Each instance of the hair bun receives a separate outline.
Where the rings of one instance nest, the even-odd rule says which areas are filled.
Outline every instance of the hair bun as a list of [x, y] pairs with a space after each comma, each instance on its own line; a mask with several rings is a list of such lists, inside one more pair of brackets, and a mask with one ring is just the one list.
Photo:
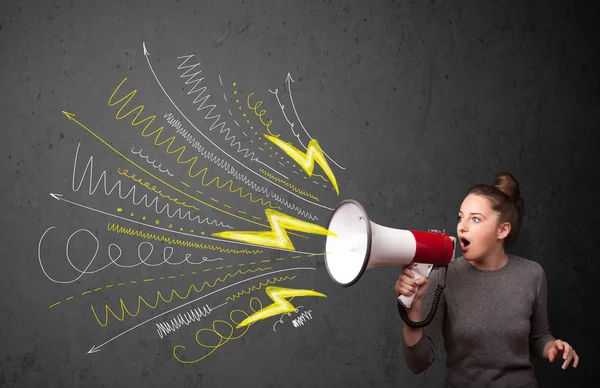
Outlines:
[[513, 203], [522, 202], [520, 195], [520, 191], [519, 184], [515, 177], [511, 173], [507, 172], [502, 172], [497, 175], [494, 186], [504, 193], [510, 198]]

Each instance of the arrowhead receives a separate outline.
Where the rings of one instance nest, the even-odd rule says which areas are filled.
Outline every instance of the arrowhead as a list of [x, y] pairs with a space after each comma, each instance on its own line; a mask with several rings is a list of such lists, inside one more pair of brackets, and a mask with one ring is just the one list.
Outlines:
[[70, 112], [62, 111], [63, 115], [64, 113], [66, 117], [70, 120], [74, 120], [75, 114], [71, 113]]
[[288, 82], [291, 80], [293, 82], [295, 82], [292, 78], [291, 74], [288, 72], [286, 79], [287, 83]]
[[149, 56], [149, 51], [148, 53], [147, 49], [145, 45], [145, 42], [143, 42], [143, 46], [144, 54], [145, 56]]
[[91, 354], [97, 352], [101, 351], [100, 350], [100, 347], [96, 348], [94, 344], [92, 347], [86, 354]]
[[58, 194], [50, 193], [51, 196], [55, 199], [60, 201], [62, 197], [62, 194]]

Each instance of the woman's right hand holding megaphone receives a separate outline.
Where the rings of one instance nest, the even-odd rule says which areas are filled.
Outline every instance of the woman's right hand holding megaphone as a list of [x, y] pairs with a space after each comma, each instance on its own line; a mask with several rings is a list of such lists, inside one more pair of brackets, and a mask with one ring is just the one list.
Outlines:
[[396, 282], [395, 287], [395, 291], [398, 296], [402, 295], [408, 297], [412, 296], [417, 291], [411, 307], [416, 306], [420, 310], [422, 299], [427, 289], [428, 279], [422, 276], [416, 276], [414, 271], [411, 270], [409, 266], [405, 266], [402, 273]]
[[[396, 283], [394, 288], [398, 297], [401, 295], [409, 297], [415, 294], [415, 296], [410, 306], [407, 310], [408, 319], [417, 322], [422, 319], [422, 299], [427, 289], [428, 280], [427, 277], [419, 276], [407, 266], [405, 266], [402, 273]], [[408, 346], [412, 346], [418, 342], [422, 336], [422, 329], [410, 327], [409, 325], [404, 325], [403, 330], [405, 341]]]

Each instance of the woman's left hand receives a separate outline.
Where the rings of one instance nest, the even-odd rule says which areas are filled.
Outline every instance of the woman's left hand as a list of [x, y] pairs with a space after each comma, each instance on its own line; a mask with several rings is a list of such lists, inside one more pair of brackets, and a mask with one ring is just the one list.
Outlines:
[[560, 359], [560, 355], [565, 360], [561, 368], [565, 370], [573, 359], [573, 368], [576, 368], [579, 362], [579, 357], [575, 351], [567, 342], [558, 339], [551, 342], [551, 347], [548, 352], [548, 358], [550, 362], [552, 362], [557, 359]]

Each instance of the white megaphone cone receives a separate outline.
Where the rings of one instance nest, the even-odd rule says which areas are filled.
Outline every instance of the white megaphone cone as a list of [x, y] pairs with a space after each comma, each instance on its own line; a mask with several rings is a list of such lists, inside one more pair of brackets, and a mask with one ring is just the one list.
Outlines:
[[[343, 200], [336, 208], [330, 218], [328, 228], [335, 236], [328, 236], [325, 243], [325, 261], [327, 270], [332, 280], [342, 286], [349, 286], [357, 282], [366, 269], [378, 266], [410, 266], [415, 273], [415, 279], [422, 277], [428, 277], [433, 267], [445, 267], [454, 259], [456, 242], [456, 238], [439, 231], [419, 231], [396, 229], [382, 226], [370, 221], [363, 207], [356, 200]], [[409, 297], [399, 296], [399, 300], [405, 307], [409, 308], [416, 292]]]

